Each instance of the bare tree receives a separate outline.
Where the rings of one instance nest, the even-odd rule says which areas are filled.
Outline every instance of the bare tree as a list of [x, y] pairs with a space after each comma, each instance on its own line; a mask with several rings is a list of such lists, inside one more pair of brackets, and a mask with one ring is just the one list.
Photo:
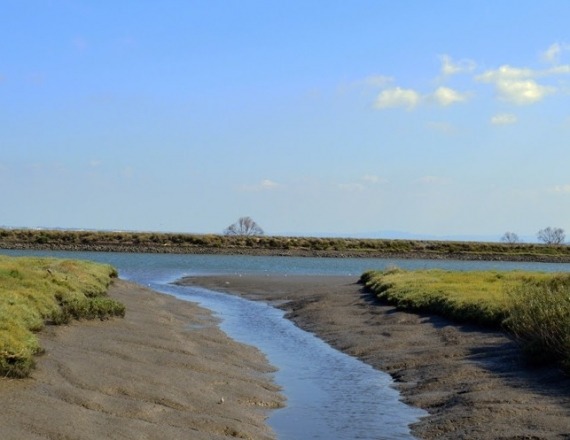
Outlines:
[[224, 235], [254, 236], [264, 235], [263, 229], [250, 217], [241, 217], [234, 223], [224, 230]]
[[565, 240], [565, 231], [561, 228], [556, 228], [548, 227], [539, 231], [538, 231], [537, 235], [538, 239], [546, 244], [551, 245], [556, 245], [563, 244]]
[[505, 233], [501, 238], [501, 242], [505, 243], [512, 244], [520, 243], [521, 241], [517, 234], [512, 232], [505, 232]]

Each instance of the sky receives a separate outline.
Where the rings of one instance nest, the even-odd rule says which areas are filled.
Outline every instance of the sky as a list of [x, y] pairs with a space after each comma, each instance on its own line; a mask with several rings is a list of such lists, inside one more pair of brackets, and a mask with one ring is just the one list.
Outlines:
[[341, 1], [173, 0], [0, 0], [0, 184], [2, 188], [0, 226], [218, 233], [242, 216], [250, 216], [270, 235], [288, 235], [499, 239], [507, 230], [533, 242], [539, 229], [549, 226], [570, 230], [570, 2], [563, 0], [463, 0]]

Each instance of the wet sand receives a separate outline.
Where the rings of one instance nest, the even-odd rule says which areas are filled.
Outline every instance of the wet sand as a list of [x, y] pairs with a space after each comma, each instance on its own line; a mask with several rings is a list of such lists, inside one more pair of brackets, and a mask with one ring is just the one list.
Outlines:
[[219, 439], [231, 437], [254, 439], [270, 439], [276, 436], [264, 423], [269, 410], [284, 405], [284, 399], [271, 379], [272, 369], [259, 351], [229, 339], [217, 326], [217, 322], [209, 312], [193, 304], [151, 291], [135, 284], [117, 280], [110, 289], [109, 295], [123, 302], [128, 309], [125, 318], [106, 321], [80, 321], [68, 326], [48, 327], [39, 334], [45, 353], [37, 358], [37, 367], [31, 378], [22, 380], [0, 379], [0, 436], [1, 440], [70, 439]]
[[422, 419], [412, 427], [415, 437], [426, 439], [570, 439], [570, 379], [553, 368], [531, 368], [522, 361], [517, 345], [503, 333], [474, 326], [457, 325], [440, 317], [403, 312], [378, 301], [363, 291], [352, 277], [212, 276], [185, 279], [182, 283], [242, 295], [251, 299], [271, 302], [288, 312], [286, 316], [302, 328], [314, 333], [341, 351], [357, 357], [376, 368], [391, 374], [406, 403], [428, 410], [430, 415]]

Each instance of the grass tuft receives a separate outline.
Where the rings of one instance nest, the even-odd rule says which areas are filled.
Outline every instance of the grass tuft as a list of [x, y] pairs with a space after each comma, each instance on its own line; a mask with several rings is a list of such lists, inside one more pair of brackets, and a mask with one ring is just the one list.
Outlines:
[[29, 257], [12, 257], [0, 256], [0, 375], [12, 377], [24, 377], [29, 375], [34, 366], [33, 356], [41, 351], [35, 332], [41, 330], [46, 323], [57, 324], [67, 323], [74, 319], [106, 319], [112, 316], [124, 316], [125, 310], [123, 305], [105, 295], [113, 278], [117, 276], [117, 271], [111, 266], [84, 261]]

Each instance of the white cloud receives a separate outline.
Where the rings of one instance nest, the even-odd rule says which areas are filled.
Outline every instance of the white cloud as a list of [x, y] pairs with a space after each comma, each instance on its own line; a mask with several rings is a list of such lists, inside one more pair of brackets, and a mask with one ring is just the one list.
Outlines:
[[441, 86], [435, 91], [432, 96], [435, 101], [439, 104], [443, 106], [448, 106], [455, 103], [467, 101], [468, 95], [464, 93], [461, 93], [450, 88]]
[[547, 96], [560, 91], [557, 87], [540, 84], [535, 79], [553, 76], [570, 74], [570, 65], [562, 65], [556, 66], [543, 70], [535, 70], [527, 68], [518, 68], [507, 65], [503, 65], [497, 69], [487, 71], [475, 78], [479, 82], [494, 84], [500, 99], [519, 105], [532, 104], [540, 101]]
[[500, 98], [506, 101], [519, 105], [531, 104], [541, 100], [548, 95], [556, 91], [555, 87], [540, 85], [533, 78], [537, 76], [542, 76], [545, 72], [537, 72], [527, 68], [516, 68], [506, 65], [504, 65], [495, 70], [488, 71], [476, 77], [477, 81], [494, 84]]
[[354, 182], [342, 183], [335, 185], [340, 189], [346, 191], [355, 192], [359, 192], [367, 190], [370, 186], [385, 183], [387, 183], [387, 180], [378, 176], [366, 174], [360, 178], [360, 182]]
[[378, 96], [375, 102], [375, 108], [380, 109], [402, 107], [411, 110], [415, 108], [424, 101], [430, 101], [445, 107], [454, 104], [467, 101], [469, 97], [469, 93], [462, 93], [448, 87], [441, 86], [435, 90], [432, 94], [423, 96], [419, 93], [412, 89], [403, 89], [399, 87], [383, 90]]
[[550, 189], [549, 191], [554, 193], [563, 194], [570, 194], [570, 184], [565, 184], [563, 185], [557, 185], [551, 188]]
[[446, 55], [442, 55], [440, 58], [442, 63], [441, 69], [442, 75], [447, 76], [463, 73], [467, 73], [472, 72], [476, 68], [476, 64], [474, 61], [465, 59], [457, 62], [453, 61], [450, 56]]
[[494, 125], [508, 125], [513, 124], [517, 122], [517, 118], [516, 115], [507, 113], [501, 113], [503, 114], [498, 114], [493, 116], [491, 119], [491, 123]]
[[274, 190], [280, 188], [282, 185], [269, 179], [265, 179], [257, 184], [253, 185], [242, 185], [241, 188], [242, 191], [248, 191], [253, 192]]
[[379, 109], [398, 107], [403, 107], [409, 109], [413, 109], [419, 104], [421, 97], [419, 93], [411, 89], [403, 89], [397, 86], [396, 88], [388, 89], [381, 92], [378, 96], [375, 102], [375, 107]]
[[495, 84], [502, 99], [520, 105], [535, 103], [541, 100], [548, 95], [554, 93], [556, 89], [553, 87], [540, 85], [535, 80], [527, 80], [523, 81], [500, 81]]

